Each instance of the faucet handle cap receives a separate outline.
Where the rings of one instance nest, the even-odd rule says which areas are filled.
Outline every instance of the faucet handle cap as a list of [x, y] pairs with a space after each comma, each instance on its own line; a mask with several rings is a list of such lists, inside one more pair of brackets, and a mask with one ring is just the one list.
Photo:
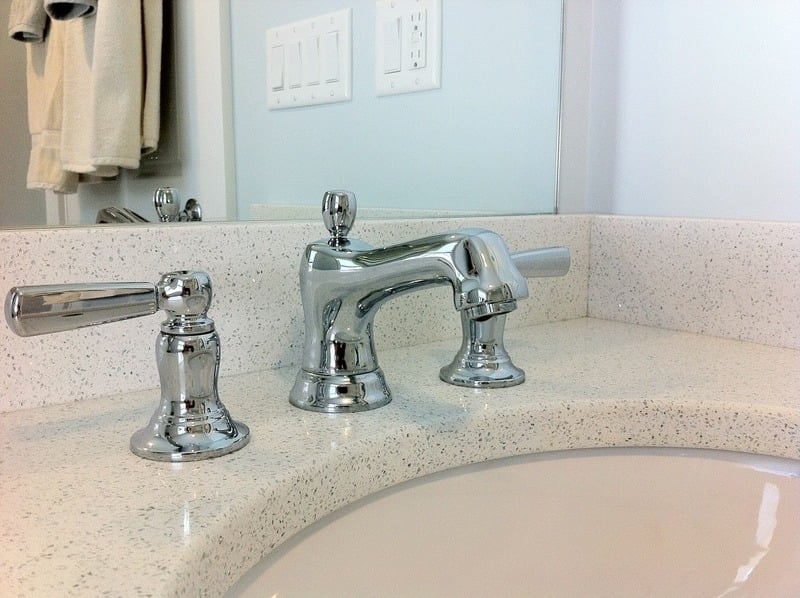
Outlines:
[[180, 202], [178, 198], [177, 190], [171, 187], [158, 187], [154, 193], [153, 200], [156, 212], [161, 222], [169, 222], [177, 220], [180, 212]]
[[210, 306], [212, 297], [212, 289], [210, 277], [207, 273], [199, 271], [177, 271], [164, 274], [156, 285], [158, 308], [164, 310], [169, 318], [161, 324], [162, 333], [183, 335], [204, 334], [214, 330], [214, 324], [212, 319], [208, 317], [207, 312]]
[[322, 213], [323, 221], [331, 236], [329, 244], [333, 246], [346, 245], [348, 241], [347, 236], [355, 222], [357, 207], [355, 194], [349, 191], [341, 190], [329, 190], [324, 193], [322, 205]]

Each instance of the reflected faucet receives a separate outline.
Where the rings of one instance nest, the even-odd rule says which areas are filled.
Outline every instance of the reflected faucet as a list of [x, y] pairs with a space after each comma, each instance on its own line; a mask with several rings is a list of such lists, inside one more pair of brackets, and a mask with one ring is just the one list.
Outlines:
[[[196, 199], [191, 198], [185, 203], [185, 208], [181, 211], [177, 190], [170, 187], [158, 187], [154, 193], [153, 198], [153, 203], [160, 222], [193, 222], [202, 221], [202, 207]], [[98, 210], [96, 217], [95, 224], [112, 224], [149, 223], [147, 219], [130, 209], [119, 207], [112, 206]]]
[[352, 412], [374, 409], [390, 402], [391, 394], [376, 356], [373, 336], [374, 318], [381, 305], [397, 296], [437, 285], [451, 285], [455, 308], [468, 320], [478, 321], [515, 310], [517, 300], [528, 296], [527, 282], [516, 266], [502, 238], [494, 232], [479, 228], [459, 230], [380, 248], [347, 237], [356, 217], [355, 195], [346, 191], [330, 191], [324, 194], [322, 209], [323, 219], [331, 237], [307, 245], [301, 261], [300, 285], [305, 321], [305, 345], [302, 365], [290, 394], [290, 402], [300, 408], [331, 413]]

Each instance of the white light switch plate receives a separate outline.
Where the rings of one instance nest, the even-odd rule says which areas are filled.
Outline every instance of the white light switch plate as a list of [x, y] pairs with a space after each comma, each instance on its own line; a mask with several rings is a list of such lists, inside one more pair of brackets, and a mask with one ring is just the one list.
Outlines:
[[266, 33], [267, 75], [267, 103], [270, 110], [346, 101], [352, 99], [352, 12], [350, 8], [268, 29]]
[[[442, 11], [441, 0], [377, 0], [376, 7], [375, 38], [375, 58], [376, 92], [378, 96], [383, 96], [441, 88], [442, 20]], [[399, 22], [400, 70], [396, 68], [395, 54], [397, 45], [396, 41], [385, 37], [398, 29], [394, 24]]]

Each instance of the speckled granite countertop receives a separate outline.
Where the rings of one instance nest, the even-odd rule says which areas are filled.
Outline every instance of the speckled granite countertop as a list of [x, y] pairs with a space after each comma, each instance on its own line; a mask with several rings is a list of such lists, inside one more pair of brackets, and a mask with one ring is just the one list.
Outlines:
[[240, 452], [213, 460], [186, 464], [167, 464], [141, 460], [128, 451], [128, 437], [148, 419], [158, 400], [156, 390], [0, 414], [2, 507], [0, 521], [2, 596], [81, 595], [190, 596], [219, 595], [275, 545], [332, 510], [397, 482], [458, 465], [512, 455], [561, 449], [609, 446], [676, 446], [726, 449], [800, 458], [800, 351], [592, 319], [578, 319], [506, 332], [506, 344], [516, 363], [527, 371], [527, 383], [510, 389], [479, 391], [448, 386], [438, 381], [438, 367], [452, 359], [458, 340], [378, 353], [395, 398], [389, 406], [376, 411], [346, 416], [330, 416], [293, 409], [286, 399], [295, 371], [284, 369], [221, 379], [221, 396], [233, 414], [252, 428], [252, 442]]

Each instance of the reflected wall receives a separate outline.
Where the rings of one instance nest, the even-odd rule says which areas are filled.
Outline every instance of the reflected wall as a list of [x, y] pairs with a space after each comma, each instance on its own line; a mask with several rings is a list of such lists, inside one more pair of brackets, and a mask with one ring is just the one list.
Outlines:
[[[274, 214], [272, 206], [317, 205], [324, 189], [344, 188], [356, 191], [361, 207], [456, 213], [551, 213], [555, 208], [558, 144], [562, 1], [558, 0], [488, 2], [484, 0], [443, 1], [442, 89], [382, 97], [375, 95], [375, 0], [353, 0], [342, 5], [328, 0], [272, 1], [232, 0], [231, 5], [234, 123], [238, 212], [240, 220]], [[352, 7], [353, 39], [353, 100], [348, 102], [271, 111], [266, 108], [266, 28], [324, 14], [347, 7]]]

